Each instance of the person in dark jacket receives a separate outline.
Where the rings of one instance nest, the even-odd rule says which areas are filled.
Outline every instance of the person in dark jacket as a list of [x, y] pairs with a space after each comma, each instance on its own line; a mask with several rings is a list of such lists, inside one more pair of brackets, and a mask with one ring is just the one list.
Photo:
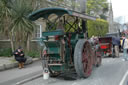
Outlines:
[[13, 55], [15, 56], [16, 61], [20, 62], [19, 63], [19, 68], [21, 68], [19, 69], [24, 68], [24, 64], [26, 60], [25, 56], [24, 58], [24, 53], [21, 47], [18, 48], [18, 49], [14, 51]]
[[114, 46], [115, 53], [115, 57], [119, 57], [119, 51], [120, 39], [117, 37], [112, 37], [112, 42]]

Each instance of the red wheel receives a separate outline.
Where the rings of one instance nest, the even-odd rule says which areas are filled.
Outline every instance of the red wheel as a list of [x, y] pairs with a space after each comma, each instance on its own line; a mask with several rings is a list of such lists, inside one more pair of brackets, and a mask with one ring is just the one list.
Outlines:
[[74, 62], [76, 71], [79, 77], [87, 77], [91, 75], [93, 62], [92, 53], [92, 49], [90, 44], [87, 40], [83, 39], [82, 39], [78, 41], [75, 48], [74, 57]]
[[92, 56], [91, 58], [92, 54], [90, 53], [92, 53], [89, 42], [85, 42], [83, 48], [82, 56], [82, 60], [84, 72], [87, 77], [91, 74], [92, 70]]

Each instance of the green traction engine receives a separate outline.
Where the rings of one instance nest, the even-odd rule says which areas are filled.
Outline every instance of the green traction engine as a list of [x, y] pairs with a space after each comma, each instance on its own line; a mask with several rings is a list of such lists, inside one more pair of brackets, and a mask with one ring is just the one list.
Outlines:
[[42, 32], [42, 37], [40, 38], [40, 42], [44, 44], [44, 48], [43, 52], [42, 57], [43, 68], [48, 68], [50, 72], [51, 76], [56, 76], [62, 73], [65, 73], [76, 72], [79, 77], [87, 77], [91, 74], [93, 66], [99, 66], [101, 63], [101, 58], [100, 49], [98, 43], [90, 41], [87, 37], [86, 26], [86, 22], [88, 19], [91, 20], [96, 20], [96, 18], [94, 17], [88, 16], [84, 14], [82, 14], [78, 12], [73, 11], [64, 9], [65, 8], [45, 8], [38, 10], [29, 15], [29, 19], [33, 21], [34, 21], [40, 18], [44, 22], [45, 20], [46, 25], [45, 32]]

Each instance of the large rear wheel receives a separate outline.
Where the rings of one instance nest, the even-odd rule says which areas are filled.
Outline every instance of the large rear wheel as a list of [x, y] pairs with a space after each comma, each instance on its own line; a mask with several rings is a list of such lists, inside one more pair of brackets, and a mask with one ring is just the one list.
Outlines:
[[93, 63], [92, 50], [91, 46], [89, 42], [90, 41], [84, 40], [86, 39], [82, 39], [78, 41], [75, 48], [74, 57], [74, 61], [76, 73], [77, 73], [79, 77], [89, 77], [91, 75]]

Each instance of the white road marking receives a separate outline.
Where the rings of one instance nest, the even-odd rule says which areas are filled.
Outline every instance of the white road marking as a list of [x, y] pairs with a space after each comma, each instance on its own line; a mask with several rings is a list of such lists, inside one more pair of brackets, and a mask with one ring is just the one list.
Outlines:
[[31, 77], [27, 79], [25, 79], [21, 81], [16, 83], [16, 85], [21, 85], [25, 83], [33, 80], [42, 76], [44, 76], [42, 74], [38, 74], [38, 75]]
[[119, 85], [123, 85], [124, 82], [128, 74], [128, 69], [127, 71], [123, 77]]

